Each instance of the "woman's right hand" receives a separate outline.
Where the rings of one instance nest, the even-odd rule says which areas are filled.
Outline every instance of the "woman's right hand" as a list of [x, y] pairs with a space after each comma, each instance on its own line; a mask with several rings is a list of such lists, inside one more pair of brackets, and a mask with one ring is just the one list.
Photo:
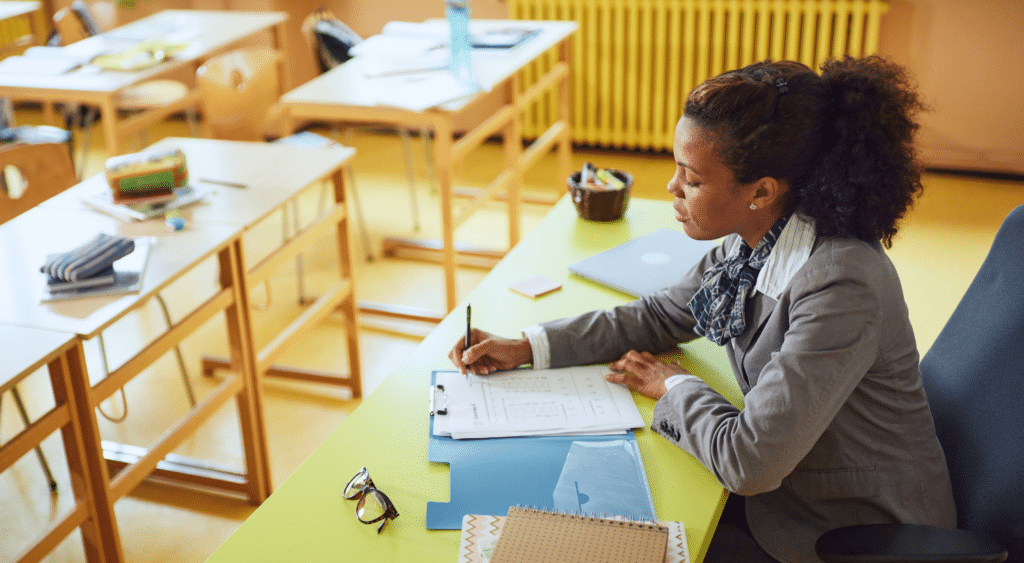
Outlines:
[[523, 364], [532, 362], [532, 350], [528, 339], [524, 337], [520, 339], [506, 339], [474, 328], [471, 332], [471, 346], [466, 350], [463, 337], [457, 341], [449, 354], [450, 359], [463, 375], [468, 372], [477, 375], [486, 375], [499, 370], [511, 370]]

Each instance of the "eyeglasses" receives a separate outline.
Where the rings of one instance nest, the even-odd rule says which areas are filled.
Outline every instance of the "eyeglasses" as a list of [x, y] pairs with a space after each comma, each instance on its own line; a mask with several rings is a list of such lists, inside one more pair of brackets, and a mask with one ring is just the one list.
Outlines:
[[385, 494], [376, 488], [365, 466], [348, 482], [342, 495], [348, 500], [359, 500], [356, 509], [357, 519], [366, 524], [371, 524], [381, 521], [376, 533], [381, 533], [388, 520], [397, 518], [399, 514], [394, 504]]

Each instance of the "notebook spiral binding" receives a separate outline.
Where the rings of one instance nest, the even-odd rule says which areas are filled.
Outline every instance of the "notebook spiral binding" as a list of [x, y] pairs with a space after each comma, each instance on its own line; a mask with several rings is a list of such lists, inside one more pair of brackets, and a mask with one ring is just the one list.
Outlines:
[[595, 514], [590, 514], [583, 512], [560, 510], [556, 510], [535, 506], [522, 506], [518, 504], [514, 508], [528, 513], [561, 515], [566, 517], [583, 519], [606, 522], [613, 524], [617, 524], [623, 527], [652, 529], [657, 528], [663, 529], [666, 527], [658, 522], [643, 518], [617, 515]]

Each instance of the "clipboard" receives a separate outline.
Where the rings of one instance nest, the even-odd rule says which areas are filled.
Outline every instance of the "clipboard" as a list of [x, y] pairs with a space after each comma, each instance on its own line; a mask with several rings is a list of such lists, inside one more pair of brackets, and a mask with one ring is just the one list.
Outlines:
[[[460, 530], [465, 514], [487, 514], [505, 516], [510, 507], [518, 505], [555, 509], [553, 496], [573, 442], [593, 442], [620, 440], [636, 444], [636, 438], [633, 432], [611, 435], [559, 436], [542, 436], [460, 440], [433, 435], [435, 416], [431, 416], [428, 428], [428, 461], [449, 464], [450, 482], [448, 502], [428, 501], [426, 509], [426, 529]], [[436, 385], [436, 370], [431, 376], [431, 386]], [[441, 401], [440, 396], [435, 392], [435, 401]]]

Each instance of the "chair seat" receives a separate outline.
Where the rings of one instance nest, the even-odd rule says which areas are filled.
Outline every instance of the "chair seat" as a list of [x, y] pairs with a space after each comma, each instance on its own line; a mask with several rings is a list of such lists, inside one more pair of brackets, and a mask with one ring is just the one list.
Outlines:
[[825, 533], [817, 540], [816, 552], [826, 563], [912, 562], [951, 563], [998, 563], [1006, 560], [1008, 554], [1004, 547], [986, 535], [965, 530], [937, 528], [923, 525], [901, 524], [875, 524], [842, 527]]
[[181, 81], [166, 79], [154, 79], [128, 87], [120, 91], [116, 103], [119, 110], [141, 110], [165, 106], [175, 102], [189, 95], [189, 88]]
[[7, 127], [0, 130], [0, 143], [19, 142], [31, 144], [48, 143], [69, 143], [72, 137], [70, 131], [53, 126], [43, 125], [22, 125], [24, 126]]

